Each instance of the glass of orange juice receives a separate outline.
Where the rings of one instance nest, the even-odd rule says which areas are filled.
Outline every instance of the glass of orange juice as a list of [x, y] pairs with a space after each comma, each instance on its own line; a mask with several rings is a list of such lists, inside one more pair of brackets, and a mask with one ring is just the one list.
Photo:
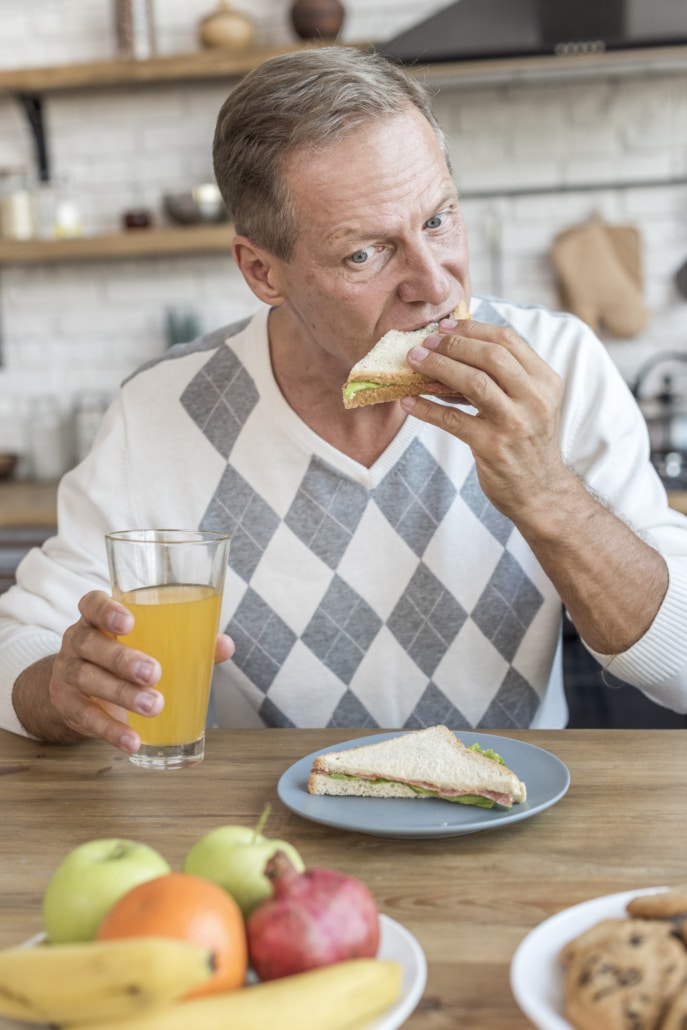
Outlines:
[[198, 530], [143, 529], [113, 532], [105, 536], [113, 597], [128, 608], [136, 618], [133, 630], [118, 640], [158, 660], [162, 671], [156, 687], [164, 696], [164, 708], [157, 716], [147, 717], [127, 712], [128, 721], [141, 737], [141, 749], [129, 759], [138, 766], [161, 769], [178, 768], [201, 761], [204, 756], [206, 721], [230, 539], [223, 534]]

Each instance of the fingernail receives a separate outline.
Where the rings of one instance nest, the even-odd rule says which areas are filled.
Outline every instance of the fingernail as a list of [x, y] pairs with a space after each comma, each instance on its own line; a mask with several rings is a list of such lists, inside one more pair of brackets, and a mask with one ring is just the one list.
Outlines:
[[424, 346], [416, 346], [411, 349], [410, 355], [415, 362], [421, 362], [428, 356], [429, 352]]
[[408, 396], [400, 399], [400, 404], [403, 410], [410, 412], [415, 406], [417, 402], [417, 398], [414, 396]]
[[439, 324], [441, 328], [448, 329], [452, 329], [458, 327], [458, 320], [451, 318], [446, 318], [441, 320]]
[[138, 749], [140, 745], [137, 735], [130, 731], [126, 731], [119, 737], [119, 745], [121, 749], [129, 753], [135, 753]]
[[153, 679], [156, 671], [156, 667], [153, 663], [146, 661], [137, 661], [133, 668], [133, 673], [136, 680], [143, 684], [147, 684], [154, 680]]
[[438, 347], [442, 340], [442, 337], [438, 334], [433, 334], [423, 339], [423, 346], [428, 350], [434, 350]]
[[124, 635], [130, 632], [132, 627], [132, 617], [129, 612], [123, 611], [112, 613], [110, 617], [110, 628], [115, 635]]
[[156, 714], [160, 706], [161, 695], [157, 692], [147, 691], [140, 691], [136, 698], [135, 705], [135, 710], [144, 715]]

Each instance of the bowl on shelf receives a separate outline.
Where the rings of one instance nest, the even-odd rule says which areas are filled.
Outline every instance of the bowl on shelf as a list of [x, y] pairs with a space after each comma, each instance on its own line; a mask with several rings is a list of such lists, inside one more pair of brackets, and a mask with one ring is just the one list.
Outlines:
[[8, 480], [13, 476], [18, 460], [18, 455], [13, 453], [0, 452], [0, 480]]
[[203, 183], [185, 191], [174, 193], [164, 193], [163, 198], [163, 206], [166, 214], [175, 224], [188, 225], [221, 223], [228, 221], [229, 216], [218, 187], [211, 183]]

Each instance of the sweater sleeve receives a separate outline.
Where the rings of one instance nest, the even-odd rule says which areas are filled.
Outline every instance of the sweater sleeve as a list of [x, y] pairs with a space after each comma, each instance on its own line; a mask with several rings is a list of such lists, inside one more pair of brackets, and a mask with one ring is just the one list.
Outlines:
[[13, 685], [21, 672], [37, 661], [58, 651], [64, 631], [79, 619], [78, 603], [84, 594], [95, 589], [110, 591], [104, 537], [109, 530], [133, 523], [128, 480], [125, 470], [126, 437], [124, 423], [111, 410], [104, 423], [93, 451], [79, 466], [65, 475], [58, 488], [58, 533], [27, 554], [17, 569], [16, 584], [0, 597], [0, 728], [26, 735], [16, 716], [12, 703]]
[[605, 349], [590, 331], [572, 318], [567, 331], [577, 332], [576, 346], [566, 348], [569, 365], [564, 369], [565, 395], [562, 424], [562, 450], [565, 461], [580, 475], [592, 493], [666, 559], [670, 584], [658, 613], [643, 637], [624, 653], [606, 656], [589, 650], [608, 672], [643, 691], [652, 701], [676, 711], [687, 712], [687, 572], [687, 518], [670, 507], [666, 492], [651, 462], [647, 425], [630, 391]]

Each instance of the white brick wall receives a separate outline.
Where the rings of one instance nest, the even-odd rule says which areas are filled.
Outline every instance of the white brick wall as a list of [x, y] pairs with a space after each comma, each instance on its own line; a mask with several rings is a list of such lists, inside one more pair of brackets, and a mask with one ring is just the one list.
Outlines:
[[[498, 292], [527, 303], [558, 304], [548, 252], [556, 232], [597, 212], [611, 221], [636, 223], [644, 243], [645, 295], [653, 313], [648, 331], [634, 341], [607, 341], [611, 353], [628, 379], [653, 351], [687, 348], [687, 304], [675, 291], [674, 274], [687, 257], [687, 186], [617, 188], [617, 184], [687, 176], [687, 74], [620, 79], [440, 89], [435, 109], [451, 138], [452, 158], [470, 232], [475, 290]], [[35, 394], [56, 392], [66, 413], [78, 391], [99, 388], [111, 392], [132, 369], [165, 348], [165, 310], [171, 306], [191, 306], [208, 329], [253, 311], [254, 300], [226, 256], [0, 268], [0, 449], [22, 446], [21, 416]], [[52, 97], [45, 104], [53, 173], [67, 176], [77, 194], [86, 231], [99, 232], [117, 228], [122, 210], [137, 201], [158, 209], [163, 191], [183, 188], [210, 175], [210, 146], [215, 116], [226, 92], [219, 83], [100, 91]], [[59, 64], [108, 58], [114, 54], [110, 0], [0, 0], [0, 67]], [[346, 0], [345, 40], [384, 39], [447, 4], [448, 0]], [[214, 8], [214, 0], [156, 0], [158, 50], [164, 54], [195, 49], [197, 21]], [[11, 98], [0, 96], [0, 167], [32, 164], [32, 143], [21, 112]], [[235, 6], [255, 18], [260, 43], [280, 43], [294, 39], [288, 18], [289, 0], [235, 0]], [[594, 192], [568, 190], [589, 181], [609, 184]], [[508, 194], [537, 187], [550, 191], [534, 196]], [[496, 194], [486, 199], [472, 197], [476, 191]]]

